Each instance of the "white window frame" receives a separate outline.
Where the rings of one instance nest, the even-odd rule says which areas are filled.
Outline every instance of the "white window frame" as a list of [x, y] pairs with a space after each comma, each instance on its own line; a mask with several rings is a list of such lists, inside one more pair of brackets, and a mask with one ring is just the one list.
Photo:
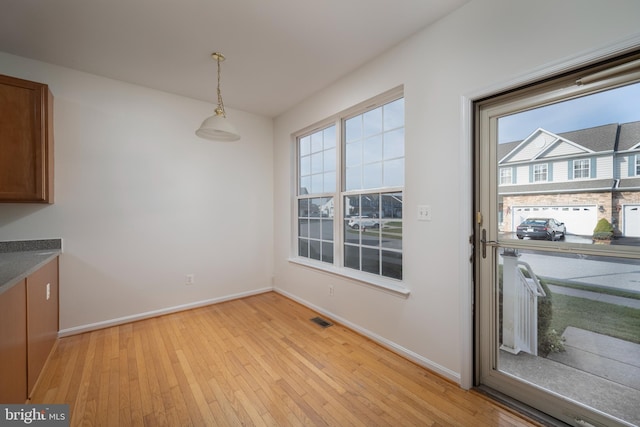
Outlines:
[[[314, 125], [293, 134], [295, 171], [294, 181], [292, 238], [290, 262], [302, 265], [345, 277], [386, 290], [395, 295], [407, 296], [411, 293], [406, 284], [404, 274], [402, 280], [349, 268], [344, 266], [345, 226], [344, 200], [346, 196], [375, 193], [379, 194], [398, 193], [404, 194], [404, 186], [370, 188], [346, 191], [344, 190], [346, 179], [345, 174], [346, 168], [344, 164], [345, 146], [343, 124], [345, 120], [405, 97], [403, 87], [400, 86], [366, 101]], [[336, 162], [337, 172], [335, 192], [316, 193], [307, 196], [299, 194], [300, 162], [300, 139], [306, 136], [327, 128], [336, 125]], [[333, 197], [334, 204], [333, 227], [333, 235], [334, 255], [332, 264], [298, 255], [298, 201], [302, 198]], [[403, 272], [405, 255], [403, 250], [399, 251], [402, 255]]]
[[500, 180], [499, 185], [508, 185], [513, 183], [513, 169], [510, 167], [504, 167], [500, 168]]
[[[533, 183], [548, 182], [548, 179], [549, 167], [548, 163], [543, 163], [539, 164], [534, 164], [533, 167]], [[544, 167], [544, 172], [540, 171], [539, 168], [541, 168]], [[544, 177], [544, 179], [541, 178]]]
[[[590, 178], [591, 170], [591, 159], [578, 159], [573, 161], [573, 179], [577, 180], [582, 179], [586, 179]], [[586, 167], [582, 167], [578, 168], [577, 165], [585, 165], [586, 163]], [[581, 177], [577, 175], [577, 172], [580, 172]], [[586, 171], [586, 176], [585, 174]]]
[[635, 166], [636, 176], [640, 176], [640, 154], [637, 154], [635, 157]]

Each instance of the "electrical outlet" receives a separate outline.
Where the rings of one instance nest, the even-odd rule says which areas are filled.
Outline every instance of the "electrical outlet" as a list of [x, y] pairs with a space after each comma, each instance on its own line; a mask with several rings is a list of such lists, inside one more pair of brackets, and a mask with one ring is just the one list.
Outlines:
[[334, 294], [334, 287], [333, 285], [329, 285], [328, 292], [329, 292], [329, 296], [333, 296]]
[[194, 274], [187, 274], [186, 277], [185, 284], [188, 285], [192, 285], [195, 283], [195, 279]]

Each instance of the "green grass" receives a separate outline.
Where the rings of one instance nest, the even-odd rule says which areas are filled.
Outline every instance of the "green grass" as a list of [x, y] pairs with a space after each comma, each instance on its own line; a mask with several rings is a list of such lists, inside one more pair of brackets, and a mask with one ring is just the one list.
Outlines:
[[588, 285], [552, 279], [544, 278], [544, 281], [548, 284], [566, 287], [569, 288], [599, 293], [609, 295], [622, 297], [632, 299], [640, 300], [640, 292], [628, 291], [620, 289], [610, 288], [600, 286]]
[[612, 304], [558, 294], [552, 294], [552, 315], [551, 328], [556, 330], [561, 335], [568, 326], [572, 326], [605, 335], [640, 344], [640, 309], [636, 309]]

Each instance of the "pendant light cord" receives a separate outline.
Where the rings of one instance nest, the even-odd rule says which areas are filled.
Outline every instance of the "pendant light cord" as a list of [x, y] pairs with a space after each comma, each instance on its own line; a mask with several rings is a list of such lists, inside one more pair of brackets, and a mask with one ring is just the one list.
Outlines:
[[218, 107], [216, 110], [216, 114], [221, 115], [226, 118], [226, 114], [225, 111], [220, 87], [221, 73], [221, 64], [220, 66], [221, 59], [219, 55], [217, 58], [217, 83], [218, 81], [217, 87]]

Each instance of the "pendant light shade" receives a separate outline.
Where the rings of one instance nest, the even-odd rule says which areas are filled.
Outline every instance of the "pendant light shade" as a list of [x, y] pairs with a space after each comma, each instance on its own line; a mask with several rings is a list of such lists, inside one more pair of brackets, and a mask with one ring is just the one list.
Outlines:
[[212, 116], [204, 120], [199, 129], [195, 132], [197, 136], [206, 139], [216, 141], [235, 141], [241, 138], [234, 126], [227, 119], [221, 94], [220, 85], [220, 63], [226, 58], [220, 53], [213, 53], [212, 58], [217, 61], [217, 88], [218, 104]]
[[236, 141], [240, 139], [240, 136], [235, 128], [224, 115], [218, 115], [217, 113], [204, 120], [202, 124], [198, 130], [196, 130], [196, 135], [205, 139], [217, 141]]

